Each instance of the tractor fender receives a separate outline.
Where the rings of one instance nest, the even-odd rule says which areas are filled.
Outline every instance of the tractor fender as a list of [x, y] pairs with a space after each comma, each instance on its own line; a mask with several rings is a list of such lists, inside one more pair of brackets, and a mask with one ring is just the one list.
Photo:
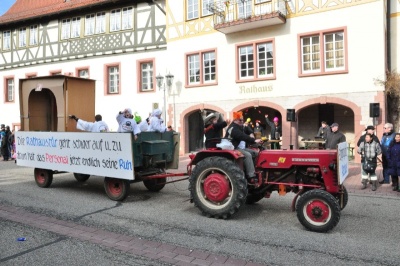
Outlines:
[[244, 156], [240, 151], [236, 150], [213, 150], [209, 149], [211, 150], [204, 150], [197, 153], [192, 157], [191, 156], [191, 161], [189, 164], [189, 166], [195, 165], [200, 161], [206, 158], [211, 157], [221, 157], [226, 158], [229, 160], [235, 161], [239, 159], [244, 157]]

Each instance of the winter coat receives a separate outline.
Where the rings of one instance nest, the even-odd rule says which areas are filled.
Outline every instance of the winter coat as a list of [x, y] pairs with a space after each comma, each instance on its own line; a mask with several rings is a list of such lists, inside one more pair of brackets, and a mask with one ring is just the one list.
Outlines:
[[[361, 135], [357, 143], [357, 147], [359, 147], [362, 142], [365, 142], [365, 135], [367, 134], [363, 134], [362, 137]], [[379, 138], [375, 135], [371, 135], [373, 136], [373, 140], [376, 142], [380, 144]]]
[[392, 131], [388, 133], [384, 133], [381, 140], [382, 155], [385, 157], [387, 156], [389, 148], [394, 141], [395, 134], [396, 133]]
[[221, 138], [222, 133], [222, 129], [226, 127], [227, 125], [226, 121], [221, 121], [223, 122], [213, 123], [207, 126], [205, 126], [204, 133], [206, 138], [205, 142], [206, 146], [206, 148], [210, 148], [214, 146], [213, 144], [206, 141], [215, 138]]
[[370, 142], [361, 142], [359, 147], [358, 148], [357, 152], [362, 155], [362, 162], [364, 162], [366, 160], [374, 162], [376, 165], [377, 161], [377, 156], [381, 154], [382, 152], [379, 142], [373, 140]]
[[332, 132], [328, 133], [327, 138], [325, 145], [325, 148], [328, 149], [337, 149], [337, 144], [344, 142], [346, 142], [346, 138], [344, 134], [338, 131], [334, 132]]
[[275, 140], [280, 139], [280, 136], [282, 136], [282, 127], [279, 125], [277, 126], [266, 117], [266, 122], [271, 128], [271, 140]]
[[327, 138], [328, 133], [330, 133], [331, 132], [329, 127], [327, 126], [325, 127], [320, 127], [317, 134], [317, 137], [322, 137], [325, 141]]
[[390, 147], [387, 154], [388, 164], [388, 174], [391, 175], [396, 176], [400, 176], [400, 142], [394, 142]]
[[235, 148], [236, 149], [241, 141], [245, 141], [247, 143], [251, 144], [255, 143], [255, 138], [250, 137], [249, 135], [245, 134], [243, 130], [243, 126], [237, 124], [233, 122], [229, 125], [229, 126], [226, 132], [225, 137], [225, 138], [230, 139]]

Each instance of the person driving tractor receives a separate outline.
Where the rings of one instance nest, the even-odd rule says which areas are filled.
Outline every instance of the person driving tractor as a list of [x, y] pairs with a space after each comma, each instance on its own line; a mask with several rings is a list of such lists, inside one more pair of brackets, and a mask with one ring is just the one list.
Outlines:
[[244, 133], [243, 129], [243, 125], [244, 121], [242, 112], [233, 112], [233, 121], [229, 126], [226, 132], [225, 138], [230, 139], [235, 149], [240, 151], [244, 156], [244, 164], [245, 172], [247, 177], [250, 182], [257, 182], [257, 177], [255, 173], [254, 163], [253, 161], [253, 157], [256, 157], [255, 151], [250, 149], [242, 149], [238, 147], [239, 143], [243, 141], [250, 144], [256, 143], [260, 143], [262, 139], [256, 139]]

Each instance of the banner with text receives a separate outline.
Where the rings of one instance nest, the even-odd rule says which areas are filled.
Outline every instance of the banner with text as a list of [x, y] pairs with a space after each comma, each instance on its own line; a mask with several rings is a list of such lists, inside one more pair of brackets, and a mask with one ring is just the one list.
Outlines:
[[343, 142], [338, 144], [338, 159], [337, 157], [338, 165], [338, 172], [340, 183], [341, 184], [343, 184], [349, 173], [348, 166], [349, 166], [348, 153], [348, 144], [347, 142]]
[[17, 131], [15, 137], [17, 157], [17, 165], [53, 170], [118, 178], [123, 179], [134, 180], [132, 141], [132, 134], [126, 133], [100, 133], [78, 132], [35, 132]]

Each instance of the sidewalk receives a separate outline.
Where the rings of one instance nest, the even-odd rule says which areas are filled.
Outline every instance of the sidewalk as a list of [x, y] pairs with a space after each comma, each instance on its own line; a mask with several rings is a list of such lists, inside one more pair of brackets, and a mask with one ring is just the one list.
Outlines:
[[[349, 175], [345, 180], [344, 184], [348, 192], [351, 193], [367, 195], [383, 196], [400, 197], [400, 192], [394, 191], [393, 192], [391, 184], [379, 184], [376, 191], [371, 191], [371, 185], [369, 184], [367, 188], [361, 191], [361, 163], [355, 163], [349, 162]], [[375, 170], [379, 180], [383, 179], [382, 173], [382, 169], [383, 168], [379, 167]]]

